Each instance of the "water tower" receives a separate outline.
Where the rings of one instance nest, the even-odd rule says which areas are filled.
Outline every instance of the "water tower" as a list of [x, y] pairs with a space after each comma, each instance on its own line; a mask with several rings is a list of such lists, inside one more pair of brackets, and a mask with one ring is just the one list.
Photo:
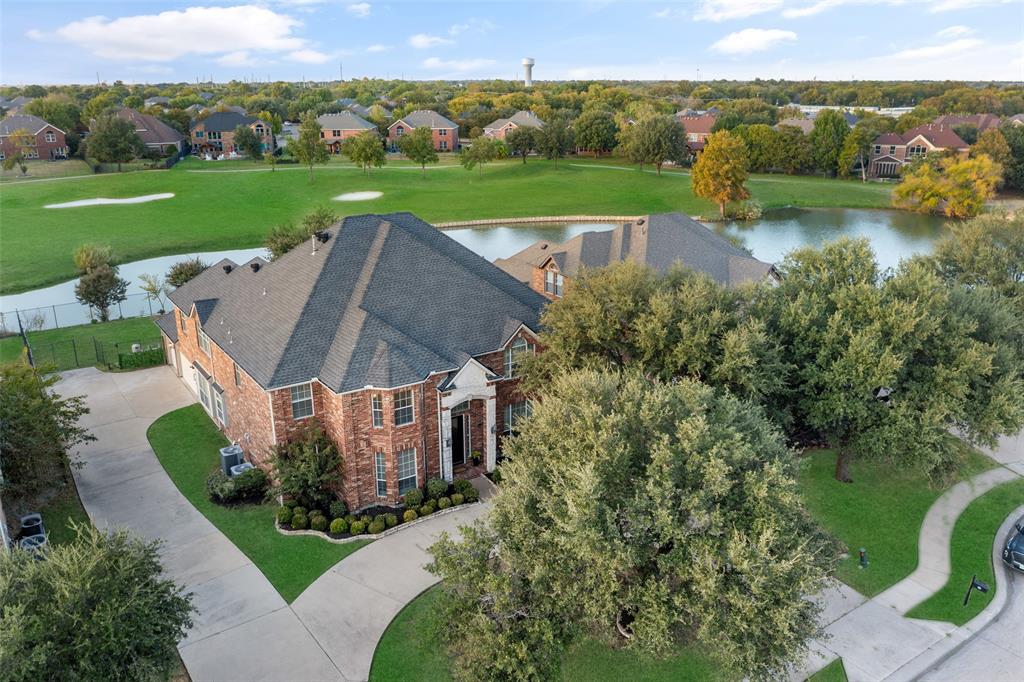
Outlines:
[[532, 69], [535, 63], [534, 58], [524, 58], [522, 61], [522, 65], [524, 69], [524, 86], [528, 87], [532, 86]]

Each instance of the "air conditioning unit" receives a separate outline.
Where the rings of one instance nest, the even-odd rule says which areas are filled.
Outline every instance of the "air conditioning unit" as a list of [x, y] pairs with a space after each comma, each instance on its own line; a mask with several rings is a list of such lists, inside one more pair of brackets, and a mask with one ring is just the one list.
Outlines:
[[230, 468], [230, 475], [233, 477], [238, 475], [246, 471], [255, 468], [252, 464], [247, 462], [243, 462]]
[[230, 476], [232, 467], [242, 463], [243, 450], [240, 445], [235, 444], [220, 449], [222, 471], [226, 475]]
[[131, 352], [134, 353], [138, 353], [142, 351], [142, 345], [139, 343], [133, 343], [131, 347]]

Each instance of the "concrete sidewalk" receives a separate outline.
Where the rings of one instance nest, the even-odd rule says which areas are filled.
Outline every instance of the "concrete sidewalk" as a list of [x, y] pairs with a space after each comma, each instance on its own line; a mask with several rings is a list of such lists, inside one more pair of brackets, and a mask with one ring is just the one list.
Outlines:
[[185, 640], [178, 647], [192, 681], [307, 680], [340, 680], [344, 677], [257, 567], [184, 498], [164, 471], [148, 443], [145, 431], [158, 416], [196, 401], [167, 366], [128, 373], [104, 373], [92, 368], [67, 372], [55, 389], [65, 395], [84, 395], [91, 412], [80, 421], [98, 438], [79, 449], [79, 457], [87, 466], [74, 472], [80, 497], [95, 526], [106, 529], [126, 528], [146, 539], [163, 539], [162, 556], [166, 574], [192, 593], [199, 612]]

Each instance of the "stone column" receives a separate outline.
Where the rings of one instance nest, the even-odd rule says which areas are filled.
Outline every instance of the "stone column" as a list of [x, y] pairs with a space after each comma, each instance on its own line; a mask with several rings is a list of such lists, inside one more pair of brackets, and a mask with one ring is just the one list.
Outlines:
[[453, 481], [452, 445], [451, 441], [452, 425], [451, 409], [446, 407], [441, 409], [440, 418], [441, 450], [441, 469], [443, 478], [449, 482]]
[[486, 420], [487, 428], [486, 465], [487, 471], [494, 471], [496, 467], [496, 397], [492, 395], [487, 399], [486, 412], [487, 416]]

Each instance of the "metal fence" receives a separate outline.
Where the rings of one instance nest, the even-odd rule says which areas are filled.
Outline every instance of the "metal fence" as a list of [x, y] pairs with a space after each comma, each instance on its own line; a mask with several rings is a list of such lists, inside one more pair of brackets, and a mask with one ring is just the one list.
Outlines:
[[165, 360], [162, 337], [154, 337], [129, 341], [112, 342], [93, 336], [39, 343], [29, 341], [34, 364], [38, 367], [60, 371], [84, 367], [100, 366], [109, 369], [133, 369], [161, 365]]
[[[19, 333], [19, 318], [24, 331], [39, 331], [91, 323], [94, 320], [99, 320], [99, 312], [89, 306], [74, 302], [4, 312], [0, 310], [0, 336]], [[109, 311], [110, 319], [117, 319], [150, 316], [161, 314], [166, 303], [152, 300], [146, 293], [127, 294], [126, 300], [113, 306]]]

